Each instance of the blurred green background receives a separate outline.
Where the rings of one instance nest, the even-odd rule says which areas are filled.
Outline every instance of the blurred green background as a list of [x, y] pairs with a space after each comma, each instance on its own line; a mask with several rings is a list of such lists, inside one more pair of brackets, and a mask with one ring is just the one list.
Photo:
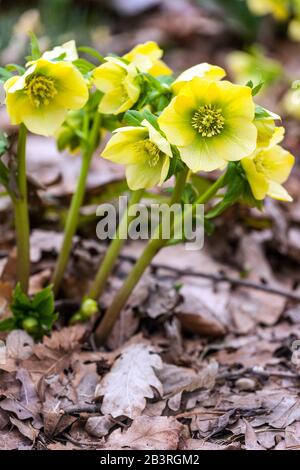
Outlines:
[[[0, 65], [11, 63], [23, 64], [29, 49], [28, 31], [33, 31], [39, 39], [41, 49], [45, 50], [74, 38], [78, 45], [87, 45], [95, 47], [104, 55], [109, 52], [123, 54], [139, 43], [154, 39], [164, 50], [166, 63], [177, 73], [197, 63], [204, 62], [214, 63], [225, 67], [230, 77], [236, 82], [245, 83], [251, 79], [255, 84], [264, 81], [262, 103], [279, 112], [284, 95], [294, 79], [300, 79], [300, 41], [300, 19], [300, 0], [27, 0], [16, 0], [12, 3], [8, 0], [0, 0]], [[300, 98], [294, 97], [299, 102], [288, 103], [289, 113], [300, 118]], [[269, 99], [267, 92], [270, 86]]]

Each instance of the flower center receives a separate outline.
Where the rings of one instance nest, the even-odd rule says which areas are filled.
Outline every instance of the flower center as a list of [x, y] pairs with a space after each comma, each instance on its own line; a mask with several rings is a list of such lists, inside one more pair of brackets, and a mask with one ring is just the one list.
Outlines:
[[222, 110], [214, 105], [209, 104], [200, 107], [194, 114], [191, 121], [192, 127], [198, 131], [203, 137], [212, 137], [221, 133], [221, 132], [224, 127], [225, 120], [222, 114]]
[[54, 83], [54, 79], [46, 77], [42, 75], [34, 75], [29, 77], [26, 81], [25, 92], [28, 96], [31, 102], [34, 106], [38, 108], [41, 106], [47, 106], [57, 93]]
[[262, 151], [256, 155], [254, 159], [254, 163], [258, 172], [261, 173], [267, 174], [270, 169], [270, 162], [269, 165], [265, 158], [265, 153], [266, 152]]
[[159, 162], [160, 156], [161, 156], [161, 152], [157, 145], [149, 140], [150, 139], [146, 139], [144, 140], [136, 143], [135, 146], [135, 150], [139, 153], [143, 153], [144, 155], [146, 154], [148, 166], [152, 168], [156, 166]]

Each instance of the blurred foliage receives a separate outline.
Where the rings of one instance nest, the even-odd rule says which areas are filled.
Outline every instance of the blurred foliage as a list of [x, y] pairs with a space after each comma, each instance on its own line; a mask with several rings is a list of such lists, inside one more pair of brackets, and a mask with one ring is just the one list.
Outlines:
[[207, 9], [212, 11], [214, 9], [221, 12], [224, 20], [232, 29], [249, 41], [255, 40], [258, 34], [260, 23], [261, 25], [261, 18], [254, 16], [250, 11], [247, 2], [244, 0], [198, 0], [198, 3]]
[[9, 43], [15, 31], [16, 26], [21, 15], [30, 9], [37, 8], [40, 14], [42, 28], [40, 33], [49, 36], [52, 43], [59, 43], [63, 42], [71, 37], [82, 43], [89, 43], [91, 29], [98, 27], [102, 24], [107, 24], [107, 11], [100, 4], [96, 9], [94, 3], [87, 1], [80, 2], [72, 0], [37, 0], [35, 1], [16, 1], [12, 4], [11, 2], [2, 1], [0, 5], [0, 50], [6, 47]]
[[235, 81], [240, 84], [245, 84], [250, 80], [255, 84], [262, 82], [264, 87], [265, 88], [271, 85], [283, 77], [284, 73], [281, 64], [277, 61], [266, 56], [263, 49], [258, 45], [252, 45], [247, 52], [241, 51], [233, 51], [227, 56], [226, 61], [229, 69]]

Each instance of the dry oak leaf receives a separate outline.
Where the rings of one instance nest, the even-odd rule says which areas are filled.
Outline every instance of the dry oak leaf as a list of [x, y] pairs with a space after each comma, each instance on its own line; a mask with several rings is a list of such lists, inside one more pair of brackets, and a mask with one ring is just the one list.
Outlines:
[[160, 356], [154, 352], [154, 348], [146, 343], [139, 343], [127, 346], [114, 364], [111, 370], [96, 388], [96, 397], [104, 396], [101, 410], [103, 414], [111, 414], [113, 418], [124, 415], [132, 419], [140, 415], [146, 405], [146, 398], [154, 398], [154, 387], [162, 396], [163, 392], [162, 384], [155, 374], [154, 369], [158, 370], [162, 368], [162, 362]]
[[87, 421], [85, 426], [85, 430], [92, 436], [100, 438], [106, 436], [111, 428], [115, 425], [115, 421], [109, 416], [91, 416], [93, 417], [89, 417]]
[[26, 450], [31, 449], [32, 446], [30, 441], [25, 437], [16, 429], [12, 429], [8, 431], [7, 430], [1, 431], [0, 432], [0, 451], [14, 450], [18, 449], [19, 450]]
[[133, 421], [132, 425], [128, 430], [123, 432], [119, 429], [113, 432], [108, 438], [106, 448], [113, 449], [149, 450], [177, 450], [179, 443], [179, 439], [185, 427], [173, 417], [165, 417], [167, 416], [156, 417], [140, 416]]
[[32, 338], [28, 333], [23, 330], [14, 330], [9, 333], [6, 339], [6, 348], [7, 356], [14, 359], [19, 360], [26, 360], [31, 356], [33, 352], [34, 342]]

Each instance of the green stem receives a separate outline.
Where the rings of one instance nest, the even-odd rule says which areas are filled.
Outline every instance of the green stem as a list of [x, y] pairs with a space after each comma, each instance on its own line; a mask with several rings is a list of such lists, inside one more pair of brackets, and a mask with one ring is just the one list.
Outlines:
[[[106, 312], [102, 321], [96, 331], [95, 337], [97, 344], [102, 344], [104, 343], [114, 324], [132, 292], [146, 269], [160, 249], [169, 241], [158, 237], [157, 235], [161, 233], [161, 223], [157, 228], [157, 229], [152, 239], [148, 243], [141, 256], [126, 279], [123, 285], [116, 295], [111, 305]], [[188, 171], [183, 171], [178, 176], [173, 194], [170, 203], [170, 205], [180, 202], [187, 176]]]
[[126, 240], [125, 234], [127, 234], [128, 230], [128, 226], [130, 222], [134, 217], [130, 217], [128, 214], [129, 209], [132, 205], [137, 204], [140, 200], [144, 191], [143, 190], [139, 190], [133, 192], [129, 202], [126, 210], [121, 220], [118, 228], [116, 232], [115, 237], [111, 242], [103, 260], [100, 266], [96, 276], [92, 285], [89, 292], [88, 297], [97, 300], [101, 295], [106, 284], [108, 278], [111, 273], [115, 263], [122, 248]]
[[53, 278], [53, 288], [55, 295], [57, 294], [67, 265], [72, 247], [73, 238], [77, 228], [80, 210], [83, 201], [87, 178], [93, 154], [97, 145], [101, 118], [99, 113], [96, 113], [94, 119], [93, 125], [89, 135], [88, 136], [88, 142], [82, 158], [82, 164], [76, 190], [73, 196], [67, 218], [66, 223], [63, 242], [57, 262]]
[[216, 194], [218, 190], [224, 186], [225, 180], [226, 172], [220, 176], [209, 188], [207, 191], [200, 196], [199, 197], [194, 204], [194, 205], [199, 204], [204, 204], [214, 197]]
[[19, 130], [17, 153], [17, 180], [18, 194], [13, 199], [15, 214], [16, 240], [17, 242], [17, 274], [18, 280], [24, 293], [27, 293], [30, 273], [30, 231], [28, 205], [28, 196], [26, 170], [26, 146], [27, 130], [25, 126], [21, 123]]

